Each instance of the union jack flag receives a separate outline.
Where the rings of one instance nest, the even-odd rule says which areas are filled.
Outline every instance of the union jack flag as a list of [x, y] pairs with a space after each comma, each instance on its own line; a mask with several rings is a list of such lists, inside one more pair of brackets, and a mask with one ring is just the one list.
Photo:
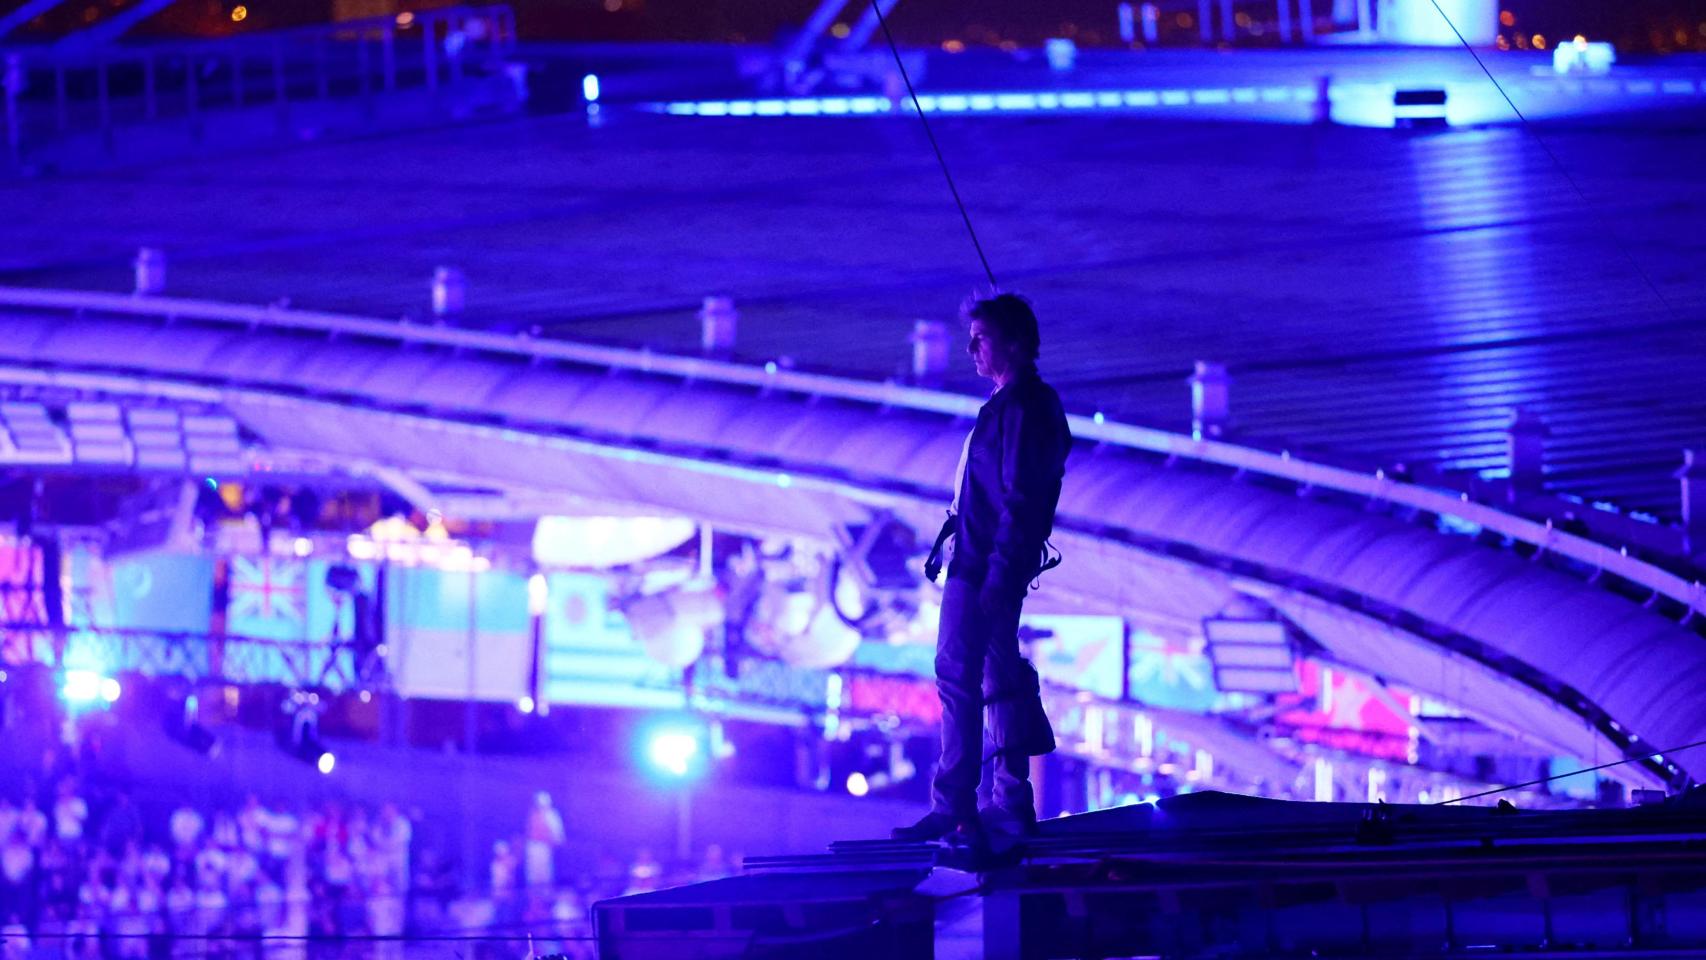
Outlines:
[[1155, 633], [1134, 628], [1130, 640], [1130, 685], [1133, 698], [1158, 706], [1182, 709], [1208, 709], [1218, 696], [1212, 680], [1212, 665], [1206, 655], [1205, 640], [1201, 635], [1179, 632]]
[[229, 600], [227, 610], [227, 628], [235, 634], [281, 640], [305, 639], [307, 621], [306, 564], [299, 561], [261, 557], [257, 558], [233, 557], [229, 570]]

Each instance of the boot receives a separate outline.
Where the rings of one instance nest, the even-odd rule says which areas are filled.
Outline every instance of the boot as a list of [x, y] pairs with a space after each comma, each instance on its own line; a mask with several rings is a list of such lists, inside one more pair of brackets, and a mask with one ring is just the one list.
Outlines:
[[1028, 838], [1037, 835], [1037, 819], [1034, 809], [1028, 805], [1022, 808], [1010, 808], [996, 804], [990, 804], [979, 808], [978, 819], [987, 833], [1013, 837]]
[[981, 838], [983, 828], [977, 819], [932, 811], [912, 825], [899, 827], [891, 831], [891, 837], [896, 840], [911, 842], [927, 842], [940, 840], [971, 845]]

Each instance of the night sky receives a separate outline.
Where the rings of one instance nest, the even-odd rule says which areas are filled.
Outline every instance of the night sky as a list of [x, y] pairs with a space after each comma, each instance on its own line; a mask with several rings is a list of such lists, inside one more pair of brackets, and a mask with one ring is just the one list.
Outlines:
[[[513, 0], [523, 39], [561, 41], [657, 41], [770, 43], [804, 21], [816, 4], [811, 0]], [[1049, 36], [1072, 36], [1084, 47], [1117, 45], [1116, 0], [936, 0], [903, 0], [890, 17], [901, 43], [934, 46], [953, 39], [966, 44], [1035, 46]], [[1550, 42], [1580, 33], [1596, 40], [1612, 40], [1623, 54], [1706, 51], [1706, 0], [1506, 0], [1502, 7], [1516, 19], [1504, 32], [1512, 47], [1541, 33]], [[180, 0], [135, 31], [137, 36], [214, 35], [323, 22], [360, 13], [382, 13], [447, 5], [448, 0]], [[70, 0], [18, 33], [19, 39], [50, 39], [121, 10], [134, 0]], [[1196, 0], [1162, 0], [1165, 45], [1192, 44], [1195, 30], [1178, 26], [1173, 17], [1196, 12]], [[1259, 20], [1272, 15], [1272, 5], [1239, 2], [1236, 7]], [[245, 9], [242, 24], [233, 23], [230, 13], [241, 1]], [[1315, 0], [1317, 11], [1325, 17], [1335, 0]], [[1239, 45], [1261, 45], [1261, 40], [1243, 36]], [[19, 0], [9, 0], [3, 8], [17, 7]]]
[[[659, 39], [770, 42], [780, 31], [803, 22], [815, 5], [809, 0], [619, 0], [538, 0], [518, 0], [523, 32], [556, 39], [583, 38], [653, 40]], [[903, 0], [891, 15], [891, 24], [902, 43], [934, 45], [950, 39], [991, 44], [1006, 40], [1033, 47], [1049, 36], [1074, 35], [1083, 46], [1117, 44], [1116, 3], [1111, 0], [1052, 0], [1047, 5], [1028, 0]], [[1706, 0], [1509, 0], [1503, 5], [1517, 20], [1509, 35], [1567, 37], [1581, 32], [1593, 39], [1611, 39], [1625, 52], [1706, 50]], [[1160, 0], [1167, 13], [1194, 13], [1196, 0]], [[1239, 3], [1238, 7], [1260, 18], [1266, 5]], [[1332, 0], [1316, 0], [1316, 9], [1324, 15], [1331, 10]], [[607, 12], [606, 3], [619, 8]]]

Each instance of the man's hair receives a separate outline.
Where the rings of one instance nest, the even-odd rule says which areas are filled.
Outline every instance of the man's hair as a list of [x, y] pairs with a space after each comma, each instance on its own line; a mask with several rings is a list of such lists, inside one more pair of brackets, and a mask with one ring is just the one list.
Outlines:
[[1008, 293], [986, 295], [973, 294], [961, 304], [961, 319], [968, 324], [975, 318], [992, 327], [1004, 338], [1018, 345], [1022, 356], [1034, 363], [1040, 354], [1040, 338], [1038, 322], [1030, 301], [1021, 295]]

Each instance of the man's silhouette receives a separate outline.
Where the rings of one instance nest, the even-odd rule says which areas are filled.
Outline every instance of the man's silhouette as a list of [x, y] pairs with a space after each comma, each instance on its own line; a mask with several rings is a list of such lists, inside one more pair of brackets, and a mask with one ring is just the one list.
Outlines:
[[[993, 380], [997, 388], [981, 409], [962, 452], [953, 507], [942, 534], [953, 539], [944, 592], [935, 668], [943, 708], [941, 757], [933, 781], [931, 812], [915, 824], [894, 830], [897, 840], [981, 839], [984, 824], [1029, 833], [1036, 820], [1028, 758], [1054, 750], [1054, 736], [1042, 707], [1037, 674], [1019, 652], [1017, 630], [1027, 587], [1040, 570], [1054, 518], [1071, 437], [1059, 397], [1037, 374], [1040, 339], [1036, 317], [1028, 301], [1014, 294], [968, 300], [961, 310], [969, 332], [968, 350], [979, 375]], [[979, 811], [978, 794], [984, 759], [984, 713], [987, 705], [994, 769], [989, 804]]]

